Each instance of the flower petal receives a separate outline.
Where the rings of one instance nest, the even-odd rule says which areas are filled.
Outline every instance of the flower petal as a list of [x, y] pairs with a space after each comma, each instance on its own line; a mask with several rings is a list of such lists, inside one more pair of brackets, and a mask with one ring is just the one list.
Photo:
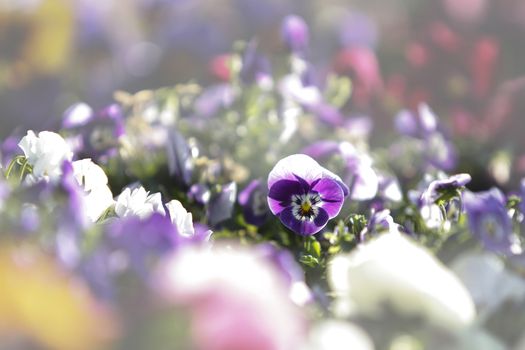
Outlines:
[[285, 179], [290, 180], [296, 180], [297, 175], [309, 183], [310, 183], [319, 178], [323, 177], [324, 170], [315, 160], [308, 156], [303, 154], [294, 154], [279, 160], [270, 173], [268, 179], [268, 188], [270, 189], [275, 182]]
[[290, 203], [292, 195], [297, 194], [303, 194], [305, 193], [302, 185], [298, 181], [290, 180], [279, 180], [272, 185], [269, 190], [268, 197], [275, 200], [279, 201], [283, 203]]
[[338, 181], [328, 178], [324, 178], [317, 182], [317, 183], [312, 189], [320, 194], [323, 203], [322, 207], [327, 214], [329, 218], [332, 218], [339, 214], [340, 211], [343, 204], [344, 196], [343, 190], [337, 182]]

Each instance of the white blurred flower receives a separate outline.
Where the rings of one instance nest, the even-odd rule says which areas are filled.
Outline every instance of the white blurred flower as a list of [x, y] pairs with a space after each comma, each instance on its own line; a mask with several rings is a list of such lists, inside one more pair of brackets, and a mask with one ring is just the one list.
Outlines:
[[471, 253], [465, 254], [456, 259], [451, 265], [452, 269], [462, 281], [470, 292], [478, 310], [478, 311], [489, 314], [507, 300], [512, 299], [518, 302], [525, 300], [525, 283], [521, 277], [505, 269], [504, 263], [496, 256], [487, 252], [482, 253]]
[[197, 349], [215, 350], [238, 349], [264, 350], [299, 349], [304, 337], [304, 319], [299, 310], [289, 299], [287, 289], [281, 277], [274, 267], [253, 251], [244, 248], [215, 245], [212, 250], [203, 247], [187, 246], [164, 261], [157, 271], [155, 289], [167, 300], [187, 307], [190, 313], [193, 339]]
[[110, 207], [114, 202], [112, 193], [107, 184], [108, 183], [108, 179], [102, 168], [90, 160], [92, 159], [83, 159], [72, 163], [74, 177], [86, 193], [84, 205], [85, 205], [86, 215], [92, 222], [96, 222], [108, 207]]
[[186, 211], [181, 202], [177, 200], [171, 200], [170, 202], [166, 203], [166, 207], [168, 210], [170, 218], [172, 222], [177, 228], [179, 234], [185, 237], [191, 237], [195, 235], [194, 228], [192, 218], [192, 214]]
[[21, 140], [18, 145], [22, 150], [27, 159], [28, 163], [33, 167], [32, 175], [38, 179], [42, 178], [54, 180], [62, 174], [61, 166], [65, 160], [71, 161], [73, 154], [65, 140], [58, 134], [53, 132], [45, 131], [40, 132], [37, 137], [33, 130], [29, 130], [26, 135]]
[[352, 313], [381, 314], [383, 303], [388, 302], [400, 313], [410, 315], [422, 315], [435, 325], [452, 330], [457, 330], [472, 322], [475, 316], [474, 304], [468, 292], [459, 279], [429, 252], [408, 238], [398, 233], [384, 234], [361, 245], [352, 253], [335, 257], [329, 266], [328, 273], [329, 281], [337, 297], [335, 306], [338, 313]]
[[304, 350], [345, 350], [349, 349], [356, 350], [373, 350], [374, 346], [369, 336], [359, 327], [350, 323], [337, 320], [326, 320], [314, 326], [310, 331], [307, 344]]
[[157, 212], [165, 216], [165, 210], [164, 210], [160, 193], [149, 194], [142, 186], [135, 189], [125, 188], [116, 200], [115, 211], [118, 217], [137, 216], [142, 219], [144, 219]]

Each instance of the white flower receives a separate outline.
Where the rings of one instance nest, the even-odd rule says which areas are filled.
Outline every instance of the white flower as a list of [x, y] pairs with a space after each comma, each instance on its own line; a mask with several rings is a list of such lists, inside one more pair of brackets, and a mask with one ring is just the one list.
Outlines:
[[86, 193], [84, 205], [85, 205], [86, 215], [92, 222], [96, 222], [106, 209], [114, 203], [112, 192], [107, 185], [108, 179], [102, 168], [100, 167], [89, 159], [83, 159], [72, 163], [74, 177]]
[[116, 202], [115, 209], [117, 216], [122, 217], [132, 216], [133, 215], [143, 219], [147, 218], [155, 212], [165, 215], [165, 211], [163, 207], [160, 193], [150, 194], [141, 186], [133, 190], [129, 188], [125, 188], [123, 192], [119, 196]]
[[33, 175], [37, 178], [56, 179], [62, 174], [61, 166], [65, 160], [72, 160], [73, 154], [65, 140], [57, 133], [46, 131], [40, 132], [37, 137], [31, 129], [21, 140], [18, 145], [22, 150], [27, 159], [28, 163], [33, 167]]
[[369, 336], [359, 327], [350, 323], [337, 320], [325, 320], [313, 327], [310, 332], [308, 339], [308, 343], [304, 350], [344, 350], [348, 349], [357, 350], [373, 350], [374, 346]]
[[471, 322], [475, 316], [474, 304], [469, 293], [456, 276], [424, 248], [399, 233], [388, 233], [363, 244], [350, 254], [337, 256], [330, 264], [328, 274], [329, 280], [338, 299], [337, 304], [339, 313], [355, 312], [369, 314], [380, 314], [382, 305], [387, 302], [399, 312], [406, 315], [420, 314], [436, 325], [453, 330], [458, 330]]
[[156, 289], [165, 300], [184, 305], [192, 316], [190, 320], [196, 344], [195, 348], [211, 350], [226, 349], [299, 349], [302, 342], [305, 328], [302, 311], [290, 301], [284, 281], [274, 266], [253, 251], [241, 246], [226, 246], [218, 244], [211, 250], [204, 247], [187, 246], [168, 257], [159, 265], [154, 278]]
[[461, 256], [454, 261], [451, 266], [452, 270], [458, 275], [470, 292], [475, 303], [479, 311], [489, 314], [506, 301], [512, 299], [518, 302], [525, 300], [525, 282], [517, 275], [505, 269], [504, 263], [499, 258], [492, 254], [488, 253], [469, 253]]
[[186, 211], [186, 210], [182, 205], [180, 201], [176, 200], [172, 200], [166, 204], [169, 214], [171, 221], [177, 228], [178, 232], [181, 236], [188, 237], [192, 237], [194, 234], [194, 230], [192, 218], [192, 214]]

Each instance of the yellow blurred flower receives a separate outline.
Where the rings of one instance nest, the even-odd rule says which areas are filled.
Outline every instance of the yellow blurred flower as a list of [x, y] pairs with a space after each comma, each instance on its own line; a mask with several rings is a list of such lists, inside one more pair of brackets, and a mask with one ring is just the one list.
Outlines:
[[108, 310], [94, 300], [83, 286], [73, 280], [50, 258], [31, 246], [22, 246], [6, 245], [2, 241], [0, 252], [0, 344], [21, 339], [30, 341], [46, 348], [59, 350], [66, 349], [101, 349], [117, 336], [117, 325]]
[[22, 2], [18, 5], [16, 2], [0, 3], [0, 47], [3, 52], [0, 59], [7, 62], [0, 62], [0, 66], [5, 65], [3, 74], [7, 74], [10, 84], [22, 84], [34, 74], [52, 74], [61, 70], [67, 62], [71, 47], [74, 25], [72, 3], [66, 0], [43, 0], [39, 1], [32, 1], [30, 6]]

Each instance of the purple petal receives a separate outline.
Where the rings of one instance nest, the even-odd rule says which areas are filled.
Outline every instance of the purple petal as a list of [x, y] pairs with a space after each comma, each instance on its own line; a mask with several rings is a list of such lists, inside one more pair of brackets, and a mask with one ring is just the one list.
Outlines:
[[342, 189], [339, 184], [334, 179], [324, 178], [319, 181], [313, 188], [313, 190], [317, 191], [320, 195], [323, 202], [323, 213], [325, 210], [329, 218], [332, 218], [339, 214], [340, 211], [343, 204], [344, 194]]
[[307, 236], [312, 235], [320, 231], [326, 224], [328, 220], [328, 215], [324, 209], [319, 208], [319, 212], [317, 217], [313, 222], [308, 220], [302, 221], [295, 218], [292, 212], [292, 207], [287, 207], [279, 214], [279, 218], [284, 225], [296, 233], [303, 236]]
[[271, 210], [273, 214], [278, 214], [286, 207], [290, 204], [292, 195], [297, 194], [301, 194], [305, 193], [302, 186], [298, 181], [290, 180], [280, 180], [273, 184], [269, 191], [268, 196], [268, 203]]

